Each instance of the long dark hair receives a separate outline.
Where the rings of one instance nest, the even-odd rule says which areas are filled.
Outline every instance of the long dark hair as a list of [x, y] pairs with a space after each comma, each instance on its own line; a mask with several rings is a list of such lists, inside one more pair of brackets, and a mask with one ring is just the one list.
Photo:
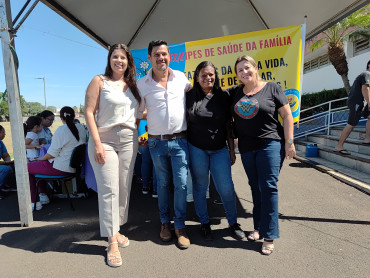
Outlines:
[[115, 44], [110, 47], [108, 54], [107, 60], [107, 64], [104, 75], [110, 78], [112, 78], [113, 71], [111, 67], [110, 62], [111, 57], [114, 50], [119, 49], [123, 50], [126, 54], [128, 61], [128, 65], [126, 70], [124, 74], [124, 80], [127, 84], [136, 100], [137, 100], [140, 104], [141, 100], [139, 93], [136, 83], [136, 69], [133, 57], [130, 50], [129, 49], [125, 44]]
[[80, 138], [78, 130], [74, 122], [75, 114], [74, 110], [70, 107], [66, 106], [60, 110], [60, 118], [65, 121], [68, 127], [78, 142], [80, 139]]
[[203, 90], [202, 89], [197, 79], [199, 77], [200, 71], [204, 68], [209, 66], [213, 68], [215, 72], [215, 82], [212, 90], [213, 94], [215, 94], [223, 90], [221, 89], [220, 85], [220, 81], [219, 78], [218, 73], [215, 66], [214, 65], [211, 61], [203, 61], [196, 67], [193, 80], [194, 80], [193, 86], [193, 90], [195, 90], [196, 94], [198, 100], [203, 98], [204, 96]]
[[37, 116], [30, 116], [23, 125], [24, 131], [24, 136], [26, 136], [27, 132], [28, 132], [33, 129], [36, 125], [41, 125], [42, 119], [41, 117]]

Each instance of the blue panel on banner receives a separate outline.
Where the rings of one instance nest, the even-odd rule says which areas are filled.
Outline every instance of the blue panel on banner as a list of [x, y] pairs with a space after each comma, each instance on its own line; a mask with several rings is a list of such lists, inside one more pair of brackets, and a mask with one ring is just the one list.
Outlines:
[[[148, 51], [146, 47], [145, 49], [131, 50], [133, 56], [136, 68], [137, 74], [137, 79], [139, 79], [147, 74], [151, 67], [151, 65], [149, 61], [148, 60]], [[185, 43], [180, 43], [182, 44], [177, 44], [169, 45], [170, 57], [171, 60], [170, 65], [171, 68], [177, 70], [184, 72], [185, 70], [185, 64], [186, 60], [185, 59], [184, 55], [181, 55], [184, 57], [183, 59], [179, 58], [178, 52], [179, 53], [185, 53]]]

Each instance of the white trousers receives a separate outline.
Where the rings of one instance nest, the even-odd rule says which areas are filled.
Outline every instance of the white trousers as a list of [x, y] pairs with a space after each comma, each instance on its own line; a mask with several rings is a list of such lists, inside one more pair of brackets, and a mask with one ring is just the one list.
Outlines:
[[138, 138], [137, 131], [123, 126], [117, 126], [107, 131], [103, 132], [99, 132], [100, 139], [105, 149], [105, 164], [98, 164], [94, 159], [94, 152], [95, 148], [93, 142], [90, 137], [88, 148], [88, 152], [90, 161], [93, 168], [97, 184], [98, 194], [99, 212], [100, 232], [102, 237], [112, 237], [120, 230], [120, 226], [127, 222], [131, 187], [134, 166], [138, 148]]

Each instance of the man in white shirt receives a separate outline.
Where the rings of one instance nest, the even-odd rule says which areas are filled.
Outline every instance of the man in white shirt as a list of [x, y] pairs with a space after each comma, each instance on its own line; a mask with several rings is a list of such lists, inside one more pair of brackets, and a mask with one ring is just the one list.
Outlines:
[[152, 66], [152, 70], [137, 82], [142, 100], [138, 113], [138, 119], [142, 118], [145, 107], [147, 111], [148, 143], [151, 156], [154, 164], [157, 177], [158, 185], [157, 191], [158, 195], [158, 202], [161, 224], [160, 238], [164, 241], [171, 241], [171, 236], [170, 223], [171, 219], [170, 200], [170, 193], [169, 186], [173, 177], [174, 191], [174, 220], [175, 232], [178, 239], [178, 244], [180, 248], [189, 248], [190, 242], [185, 230], [186, 210], [186, 183], [188, 172], [188, 150], [186, 136], [186, 131], [185, 94], [191, 88], [191, 84], [182, 72], [170, 69], [169, 66], [170, 57], [168, 47], [166, 41], [153, 41], [149, 43], [148, 52], [148, 59]]

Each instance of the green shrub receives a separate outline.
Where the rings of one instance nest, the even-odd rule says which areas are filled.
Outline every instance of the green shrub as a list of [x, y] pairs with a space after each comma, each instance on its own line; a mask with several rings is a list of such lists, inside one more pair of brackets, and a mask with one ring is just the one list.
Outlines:
[[[305, 94], [301, 96], [301, 110], [302, 110], [324, 103], [333, 100], [339, 99], [348, 96], [346, 92], [345, 88], [338, 88], [340, 89], [326, 90], [322, 91], [313, 93]], [[323, 106], [301, 113], [300, 117], [301, 119], [309, 116], [315, 113], [323, 112], [329, 110], [329, 105], [323, 105]], [[334, 108], [346, 106], [346, 100], [342, 100], [332, 104], [332, 109]]]

